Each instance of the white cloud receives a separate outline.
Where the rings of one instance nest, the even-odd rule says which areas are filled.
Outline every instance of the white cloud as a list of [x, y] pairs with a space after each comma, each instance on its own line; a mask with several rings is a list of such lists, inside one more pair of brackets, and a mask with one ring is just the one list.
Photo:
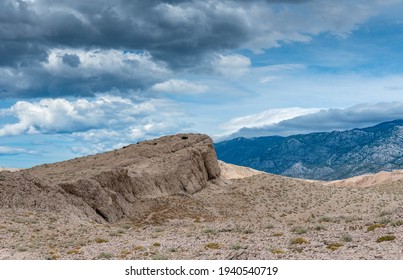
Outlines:
[[73, 101], [69, 101], [65, 99], [43, 99], [37, 102], [19, 101], [8, 109], [0, 110], [0, 114], [14, 116], [19, 121], [7, 124], [0, 128], [0, 136], [25, 134], [46, 133], [69, 133], [77, 131], [83, 131], [95, 128], [112, 127], [135, 122], [137, 118], [151, 113], [155, 111], [155, 107], [152, 101], [148, 101], [141, 103], [134, 103], [132, 100], [120, 97], [108, 96], [99, 96], [94, 100], [80, 99]]
[[[372, 126], [382, 122], [391, 121], [399, 119], [403, 119], [403, 102], [387, 102], [389, 103], [361, 104], [344, 109], [335, 108], [318, 110], [313, 108], [311, 113], [307, 108], [305, 113], [302, 111], [294, 117], [287, 116], [282, 119], [280, 114], [280, 118], [275, 118], [261, 126], [256, 125], [259, 119], [255, 116], [248, 116], [234, 120], [230, 124], [235, 123], [231, 128], [236, 128], [238, 124], [244, 126], [227, 138], [240, 137], [254, 137], [274, 135], [286, 136], [296, 134], [302, 134], [316, 132], [322, 132], [338, 130], [344, 130], [356, 128], [362, 128]], [[285, 113], [291, 108], [283, 108]], [[263, 113], [256, 116], [264, 116], [266, 114]]]
[[[65, 138], [72, 141], [72, 152], [82, 155], [101, 152], [146, 139], [154, 138], [163, 135], [184, 132], [192, 126], [187, 120], [187, 116], [176, 103], [162, 99], [152, 99], [135, 101], [131, 99], [108, 95], [100, 95], [93, 99], [89, 100], [83, 98], [71, 101], [64, 99], [43, 99], [36, 102], [19, 101], [7, 109], [0, 110], [0, 116], [11, 116], [17, 120], [13, 123], [7, 123], [0, 127], [0, 136], [31, 134], [63, 134]], [[12, 150], [8, 147], [0, 146], [0, 153], [23, 152], [23, 150]]]
[[290, 108], [284, 108], [270, 109], [266, 111], [256, 114], [244, 116], [232, 119], [226, 123], [220, 126], [226, 130], [230, 133], [234, 132], [244, 127], [253, 128], [261, 127], [278, 123], [282, 121], [294, 118], [298, 116], [319, 112], [321, 109], [313, 108], [305, 108], [294, 107]]
[[31, 151], [30, 151], [23, 148], [7, 146], [0, 146], [0, 155], [6, 155], [23, 154], [31, 154], [35, 152]]
[[251, 49], [258, 53], [263, 52], [264, 49], [281, 46], [283, 43], [298, 42], [308, 42], [312, 40], [312, 37], [324, 33], [330, 33], [342, 37], [346, 37], [362, 23], [379, 11], [381, 5], [376, 1], [367, 1], [365, 5], [356, 1], [341, 0], [336, 2], [316, 0], [317, 1], [307, 1], [298, 5], [297, 7], [286, 7], [274, 9], [269, 5], [252, 5], [244, 17], [253, 35], [252, 39], [244, 43], [244, 47]]
[[250, 71], [251, 62], [249, 58], [238, 54], [232, 55], [219, 55], [213, 63], [213, 67], [218, 74], [228, 77], [232, 78], [236, 78], [242, 76], [246, 74]]
[[[151, 74], [161, 76], [171, 73], [163, 62], [156, 62], [148, 52], [135, 53], [116, 50], [109, 50], [95, 49], [91, 50], [75, 49], [51, 49], [48, 57], [48, 61], [42, 64], [44, 68], [54, 75], [63, 74], [63, 75], [80, 76], [82, 75], [89, 76], [93, 75], [94, 73], [105, 72], [115, 75], [121, 75], [135, 78], [134, 75], [146, 76]], [[64, 62], [63, 57], [67, 54], [77, 56], [80, 60], [79, 69], [72, 67]]]
[[187, 93], [191, 94], [194, 93], [201, 93], [205, 92], [208, 88], [208, 87], [204, 85], [196, 84], [190, 82], [186, 80], [174, 79], [170, 79], [170, 80], [160, 83], [155, 84], [152, 88], [153, 90], [161, 92], [172, 93]]

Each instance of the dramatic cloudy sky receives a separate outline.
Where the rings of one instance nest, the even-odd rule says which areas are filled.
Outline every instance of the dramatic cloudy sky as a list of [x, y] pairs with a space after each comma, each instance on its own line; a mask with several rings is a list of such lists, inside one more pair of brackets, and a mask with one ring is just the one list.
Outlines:
[[313, 0], [94, 0], [1, 0], [0, 5], [0, 166], [25, 167], [100, 152], [162, 135], [181, 132], [205, 132], [218, 140], [233, 136], [281, 135], [363, 127], [403, 117], [403, 0], [345, 0], [335, 1]]

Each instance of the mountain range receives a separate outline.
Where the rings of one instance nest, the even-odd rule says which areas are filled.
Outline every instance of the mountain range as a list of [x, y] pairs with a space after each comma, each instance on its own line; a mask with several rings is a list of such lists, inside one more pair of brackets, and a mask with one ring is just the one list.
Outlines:
[[251, 138], [236, 138], [231, 140], [215, 143], [216, 152], [219, 159], [232, 164], [245, 166], [270, 173], [299, 178], [321, 180], [338, 180], [368, 173], [374, 173], [382, 171], [390, 171], [403, 168], [403, 120], [394, 120], [396, 121], [384, 122], [372, 127], [342, 131], [324, 132], [296, 135], [286, 137], [274, 136]]

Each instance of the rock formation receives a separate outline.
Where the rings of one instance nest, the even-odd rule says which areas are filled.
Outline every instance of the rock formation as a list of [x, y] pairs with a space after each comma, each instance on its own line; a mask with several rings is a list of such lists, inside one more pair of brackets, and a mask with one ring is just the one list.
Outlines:
[[207, 186], [208, 182], [219, 177], [220, 169], [212, 141], [207, 135], [195, 134], [181, 134], [168, 136], [127, 146], [121, 149], [101, 154], [79, 158], [53, 164], [47, 164], [16, 172], [0, 172], [0, 207], [31, 207], [37, 209], [60, 211], [67, 211], [72, 215], [80, 217], [88, 217], [99, 222], [105, 221], [112, 222], [124, 217], [130, 217], [134, 215], [133, 206], [139, 199], [157, 197], [178, 194], [190, 195], [195, 193]]

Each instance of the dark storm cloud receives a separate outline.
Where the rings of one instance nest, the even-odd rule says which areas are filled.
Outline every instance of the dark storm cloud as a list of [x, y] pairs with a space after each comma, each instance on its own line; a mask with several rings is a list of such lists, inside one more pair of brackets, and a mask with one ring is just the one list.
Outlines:
[[91, 1], [48, 1], [44, 0], [33, 3], [5, 0], [0, 7], [1, 29], [0, 33], [2, 44], [0, 56], [2, 65], [11, 65], [25, 61], [37, 53], [39, 61], [45, 59], [44, 54], [49, 47], [63, 46], [75, 48], [90, 47], [138, 50], [148, 50], [153, 56], [167, 61], [175, 65], [187, 60], [178, 59], [178, 56], [186, 57], [202, 55], [208, 52], [237, 47], [247, 38], [248, 34], [244, 19], [237, 15], [221, 13], [212, 6], [198, 1], [135, 1], [123, 0], [107, 1], [103, 0]]
[[64, 54], [62, 58], [63, 63], [64, 63], [74, 68], [78, 67], [80, 64], [80, 60], [79, 56], [78, 56], [74, 54]]
[[[340, 20], [334, 21], [325, 15], [319, 15], [320, 28], [303, 9], [301, 12], [269, 8], [280, 3], [292, 5], [312, 1], [270, 0], [233, 1], [171, 0], [40, 0], [33, 1], [11, 0], [1, 0], [0, 8], [0, 99], [4, 94], [17, 96], [38, 95], [49, 96], [56, 89], [55, 96], [60, 94], [91, 95], [95, 90], [120, 89], [131, 88], [135, 90], [147, 88], [157, 81], [161, 81], [161, 76], [154, 73], [152, 69], [147, 69], [149, 77], [136, 78], [139, 69], [131, 73], [132, 83], [105, 68], [102, 74], [99, 70], [95, 76], [87, 75], [80, 77], [69, 75], [59, 69], [46, 70], [42, 67], [49, 62], [49, 56], [54, 49], [65, 50], [64, 63], [78, 70], [83, 68], [83, 60], [73, 50], [117, 50], [123, 52], [147, 52], [153, 61], [175, 72], [185, 70], [199, 71], [209, 69], [213, 63], [216, 55], [239, 48], [246, 48], [257, 50], [278, 46], [278, 42], [309, 41], [309, 35], [340, 28], [349, 31], [361, 18], [358, 13], [353, 19], [345, 20], [340, 26]], [[12, 75], [19, 79], [17, 87], [7, 82]], [[75, 82], [75, 88], [58, 88]], [[30, 76], [33, 72], [38, 79], [34, 81]], [[325, 1], [317, 1], [326, 8]], [[321, 22], [328, 18], [332, 20], [326, 23]], [[295, 17], [294, 13], [303, 13]]]

